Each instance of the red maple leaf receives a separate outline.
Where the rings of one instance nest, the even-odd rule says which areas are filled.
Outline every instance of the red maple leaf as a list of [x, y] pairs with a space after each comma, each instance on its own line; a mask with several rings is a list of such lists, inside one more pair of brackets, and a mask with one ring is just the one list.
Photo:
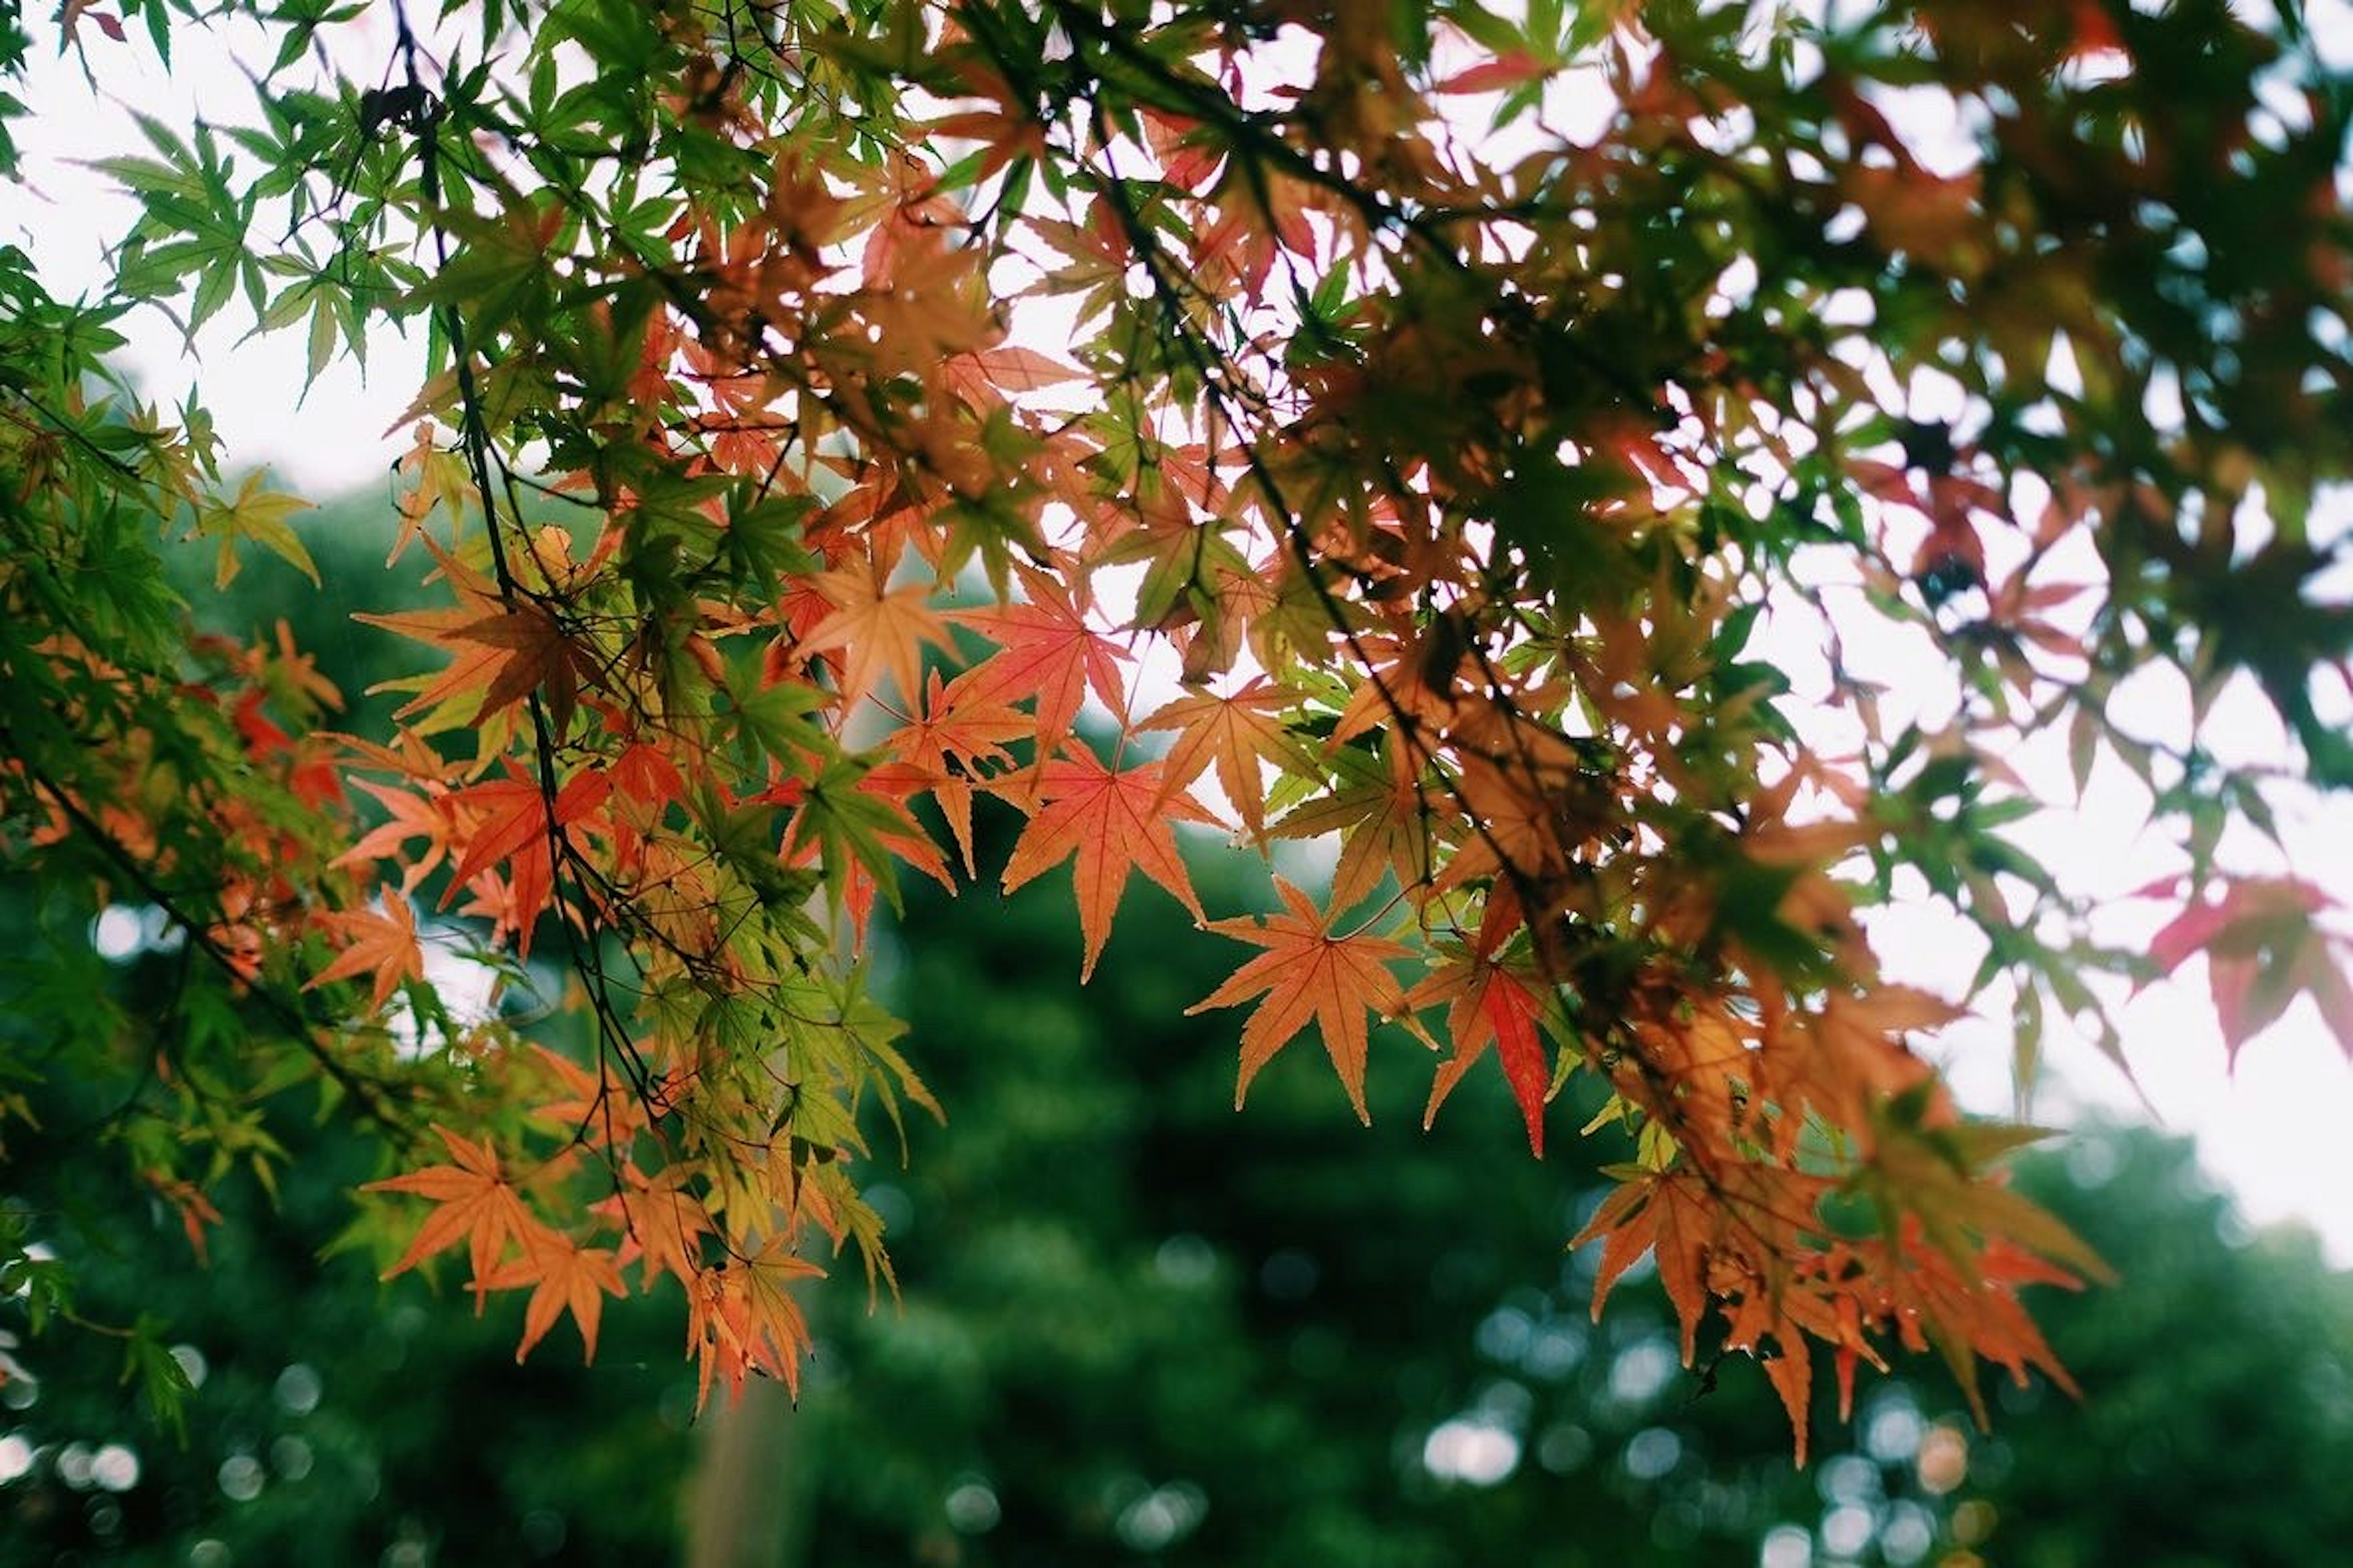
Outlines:
[[1536, 1030], [1546, 1005], [1529, 979], [1493, 961], [1466, 953], [1434, 971], [1404, 998], [1409, 1009], [1447, 1001], [1447, 1030], [1454, 1053], [1438, 1072], [1425, 1112], [1425, 1128], [1430, 1124], [1446, 1096], [1494, 1042], [1508, 1081], [1525, 1121], [1532, 1152], [1541, 1159], [1544, 1141], [1543, 1113], [1553, 1075]]
[[1003, 701], [976, 699], [968, 689], [944, 688], [938, 670], [929, 671], [923, 713], [883, 740], [881, 749], [918, 773], [938, 805], [959, 847], [967, 875], [975, 869], [972, 818], [973, 779], [987, 768], [1012, 763], [1001, 743], [1033, 733], [1035, 721]]
[[1069, 733], [1089, 687], [1124, 725], [1127, 715], [1120, 663], [1130, 657], [1117, 643], [1091, 628], [1072, 595], [1044, 574], [1025, 568], [1018, 573], [1028, 601], [997, 608], [954, 612], [949, 617], [997, 643], [1001, 650], [958, 677], [950, 692], [951, 700], [1014, 701], [1035, 696], [1038, 735], [1042, 744], [1052, 745]]
[[[2353, 1059], [2353, 990], [2343, 970], [2353, 945], [2322, 930], [2313, 919], [2333, 903], [2320, 889], [2295, 879], [2250, 879], [2233, 881], [2220, 902], [2193, 901], [2151, 939], [2150, 954], [2168, 974], [2200, 951], [2208, 959], [2210, 988], [2232, 1064], [2244, 1042], [2279, 1019], [2299, 994], [2309, 994], [2341, 1049]], [[2179, 883], [2172, 879], [2143, 890], [2150, 895], [2169, 895]]]

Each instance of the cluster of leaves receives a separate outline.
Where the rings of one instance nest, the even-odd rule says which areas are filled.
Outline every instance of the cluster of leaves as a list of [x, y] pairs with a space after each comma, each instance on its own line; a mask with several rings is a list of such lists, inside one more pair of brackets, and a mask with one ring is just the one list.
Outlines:
[[[2315, 492], [2344, 474], [2348, 236], [2337, 174], [2349, 110], [2292, 18], [2259, 34], [2216, 3], [1895, 5], [1832, 23], [1768, 6], [526, 0], [360, 9], [229, 6], [280, 39], [242, 122], [142, 123], [148, 149], [100, 165], [142, 204], [99, 304], [53, 302], [13, 259], [0, 358], [11, 854], [164, 909], [211, 967], [214, 1001], [145, 1034], [126, 1126], [155, 1117], [185, 1149], [242, 1152], [259, 1098], [319, 1078], [395, 1133], [402, 1170], [375, 1185], [434, 1205], [396, 1268], [461, 1247], [485, 1292], [528, 1288], [525, 1349], [567, 1310], [591, 1345], [625, 1265], [677, 1279], [705, 1388], [757, 1373], [792, 1380], [807, 1338], [789, 1290], [816, 1237], [856, 1245], [881, 1281], [881, 1223], [851, 1176], [861, 1109], [930, 1102], [865, 989], [867, 933], [908, 869], [946, 883], [977, 874], [970, 814], [983, 793], [1027, 817], [1006, 889], [1072, 863], [1086, 971], [1138, 869], [1214, 929], [1262, 949], [1198, 1005], [1252, 1006], [1240, 1085], [1313, 1026], [1360, 1115], [1375, 1021], [1443, 1051], [1430, 1112], [1492, 1047], [1541, 1152], [1546, 1104], [1569, 1073], [1597, 1073], [1637, 1155], [1581, 1239], [1599, 1241], [1601, 1286], [1655, 1254], [1692, 1353], [1702, 1327], [1759, 1356], [1799, 1429], [1820, 1345], [1844, 1388], [1891, 1346], [1936, 1347], [1974, 1395], [1978, 1358], [2063, 1378], [2015, 1296], [2101, 1270], [2064, 1228], [2007, 1190], [1992, 1169], [2028, 1133], [1965, 1122], [1908, 1037], [2001, 1002], [2030, 1066], [2044, 999], [2096, 1011], [2085, 972], [2147, 977], [2149, 959], [2101, 949], [2087, 911], [2004, 831], [2042, 805], [2006, 759], [2045, 732], [2138, 773], [2198, 887], [2215, 879], [2215, 840], [2232, 819], [2268, 826], [2266, 783], [2125, 728], [2105, 704], [2128, 671], [2167, 660], [2189, 674], [2201, 710], [2242, 671], [2300, 740], [2310, 777], [2353, 782], [2321, 709], [2353, 632], [2306, 526]], [[422, 327], [433, 374], [413, 405], [396, 553], [428, 552], [447, 607], [375, 618], [442, 659], [388, 738], [313, 732], [316, 702], [291, 648], [215, 649], [175, 634], [176, 610], [131, 540], [155, 521], [299, 556], [284, 505], [257, 484], [223, 498], [199, 416], [91, 399], [111, 323], [137, 302], [180, 311], [191, 331], [242, 295], [266, 329], [302, 327], [315, 371], [383, 322]], [[451, 1016], [430, 994], [414, 899], [473, 922], [480, 958], [531, 995], [530, 959], [559, 957], [593, 1039], [576, 1059]], [[1208, 921], [1175, 848], [1177, 822], [1226, 823], [1242, 842], [1336, 838], [1332, 886], [1263, 918]], [[2260, 1022], [2316, 987], [2342, 1020], [2313, 899], [2231, 892], [2196, 942], [2294, 952], [2240, 1010]], [[1858, 912], [1918, 885], [1981, 938], [1968, 997], [1883, 980]], [[1952, 692], [1884, 710], [1889, 643], [1938, 663]], [[1957, 115], [1957, 158], [1899, 127], [1905, 94], [1926, 90]], [[234, 1030], [293, 1046], [216, 1083], [205, 1064]], [[140, 0], [166, 48], [195, 0]]]

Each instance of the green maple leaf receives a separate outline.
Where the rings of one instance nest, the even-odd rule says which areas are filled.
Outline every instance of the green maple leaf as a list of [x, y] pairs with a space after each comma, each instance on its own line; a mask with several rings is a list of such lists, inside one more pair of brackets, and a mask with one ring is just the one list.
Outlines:
[[207, 500], [198, 504], [194, 535], [219, 540], [215, 587], [227, 589], [240, 570], [236, 547], [242, 539], [259, 543], [304, 574], [316, 586], [322, 584], [317, 566], [286, 520], [294, 513], [311, 509], [313, 504], [289, 494], [261, 489], [265, 472], [258, 470], [248, 475], [232, 501]]

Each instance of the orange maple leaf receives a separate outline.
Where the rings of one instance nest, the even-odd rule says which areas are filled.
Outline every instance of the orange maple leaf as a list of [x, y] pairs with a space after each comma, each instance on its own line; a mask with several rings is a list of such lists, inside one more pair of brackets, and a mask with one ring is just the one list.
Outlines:
[[[390, 820], [370, 830], [332, 863], [340, 867], [364, 867], [382, 858], [402, 863], [401, 892], [411, 893], [444, 860], [457, 825], [441, 786], [428, 783], [420, 795], [355, 779], [351, 782], [381, 803], [390, 814]], [[427, 840], [423, 852], [411, 856], [403, 851], [407, 840], [419, 837]]]
[[756, 1373], [780, 1379], [797, 1398], [800, 1359], [809, 1342], [806, 1321], [789, 1289], [794, 1279], [821, 1277], [825, 1271], [778, 1241], [755, 1257], [736, 1257], [698, 1273], [690, 1292], [689, 1339], [698, 1361], [699, 1405], [707, 1401], [714, 1377], [724, 1377], [732, 1396], [739, 1396], [748, 1375]]
[[356, 612], [353, 619], [441, 648], [453, 661], [435, 678], [378, 684], [372, 693], [421, 684], [421, 690], [397, 711], [404, 719], [436, 710], [471, 692], [481, 692], [480, 701], [462, 718], [478, 727], [543, 687], [557, 731], [567, 730], [582, 675], [597, 675], [594, 652], [579, 645], [550, 612], [535, 603], [508, 605], [492, 584], [427, 538], [422, 541], [435, 557], [459, 602], [452, 608], [384, 615]]
[[1367, 1012], [1387, 1018], [1401, 1011], [1400, 988], [1383, 961], [1409, 955], [1403, 944], [1360, 931], [1336, 936], [1308, 896], [1278, 876], [1274, 885], [1290, 913], [1209, 922], [1209, 929], [1269, 950], [1247, 963], [1208, 997], [1186, 1010], [1188, 1016], [1265, 996], [1243, 1026], [1237, 1108], [1257, 1071], [1313, 1019], [1361, 1121], [1370, 1122], [1363, 1088], [1367, 1051]]
[[1001, 743], [1034, 733], [1035, 721], [1003, 701], [976, 700], [968, 689], [944, 688], [938, 670], [929, 671], [923, 715], [886, 737], [880, 748], [919, 773], [940, 808], [959, 847], [967, 876], [975, 868], [972, 816], [973, 778], [988, 767], [1012, 763]]
[[1115, 772], [1087, 752], [1074, 758], [1051, 761], [1024, 776], [1021, 786], [998, 785], [1019, 803], [1029, 793], [1047, 803], [1032, 816], [1008, 860], [1001, 885], [1008, 893], [1075, 854], [1074, 884], [1085, 948], [1081, 980], [1088, 979], [1105, 941], [1131, 868], [1139, 869], [1182, 902], [1198, 921], [1205, 918], [1176, 846], [1173, 826], [1176, 820], [1212, 823], [1208, 814], [1186, 798], [1164, 799], [1161, 764], [1155, 763]]
[[649, 1289], [662, 1273], [670, 1273], [691, 1292], [702, 1268], [702, 1239], [712, 1233], [709, 1213], [690, 1185], [691, 1173], [678, 1165], [669, 1166], [649, 1177], [631, 1165], [625, 1168], [627, 1182], [594, 1211], [619, 1226], [625, 1237], [618, 1262], [642, 1261], [641, 1284]]
[[[1443, 826], [1425, 792], [1413, 781], [1386, 776], [1305, 802], [1269, 829], [1271, 837], [1307, 838], [1339, 833], [1342, 850], [1334, 874], [1333, 904], [1336, 909], [1347, 909], [1374, 891], [1384, 872], [1393, 873], [1404, 888], [1426, 884], [1432, 876], [1433, 837]], [[1343, 767], [1355, 766], [1355, 753], [1339, 754]]]
[[372, 1006], [381, 1012], [403, 981], [423, 979], [422, 955], [414, 913], [404, 896], [388, 892], [382, 898], [383, 915], [364, 909], [320, 914], [315, 922], [346, 944], [332, 963], [304, 984], [304, 991], [374, 971], [375, 982]]
[[615, 1256], [610, 1250], [581, 1247], [552, 1230], [542, 1230], [524, 1238], [525, 1252], [475, 1282], [477, 1289], [535, 1287], [525, 1310], [524, 1331], [515, 1355], [520, 1364], [565, 1310], [571, 1312], [584, 1340], [584, 1361], [593, 1363], [604, 1295], [623, 1296], [627, 1291]]
[[986, 609], [954, 612], [948, 618], [975, 629], [1001, 647], [999, 651], [957, 678], [958, 695], [974, 701], [1036, 700], [1037, 731], [1042, 744], [1052, 745], [1069, 733], [1089, 687], [1123, 725], [1127, 716], [1120, 663], [1129, 658], [1127, 651], [1087, 625], [1082, 609], [1068, 592], [1043, 574], [1025, 568], [1018, 573], [1029, 602]]
[[845, 709], [874, 690], [880, 677], [887, 673], [895, 684], [901, 701], [912, 706], [922, 689], [923, 646], [929, 644], [952, 652], [954, 645], [944, 618], [929, 605], [933, 584], [918, 583], [890, 590], [873, 567], [851, 567], [824, 574], [813, 580], [818, 590], [835, 608], [807, 633], [800, 647], [810, 654], [842, 649], [839, 683]]
[[438, 1123], [433, 1128], [452, 1156], [453, 1163], [431, 1166], [364, 1184], [362, 1190], [396, 1192], [422, 1196], [438, 1205], [427, 1217], [405, 1254], [382, 1278], [391, 1279], [461, 1240], [467, 1243], [478, 1314], [510, 1243], [528, 1250], [552, 1231], [524, 1208], [516, 1188], [504, 1176], [497, 1152], [488, 1142], [473, 1143]]
[[1159, 709], [1137, 726], [1139, 730], [1176, 729], [1179, 733], [1163, 762], [1166, 775], [1164, 789], [1173, 794], [1214, 765], [1217, 779], [1253, 840], [1264, 837], [1262, 761], [1303, 773], [1313, 771], [1315, 762], [1303, 742], [1285, 727], [1279, 715], [1297, 703], [1297, 694], [1260, 677], [1228, 697], [1202, 694], [1180, 698]]

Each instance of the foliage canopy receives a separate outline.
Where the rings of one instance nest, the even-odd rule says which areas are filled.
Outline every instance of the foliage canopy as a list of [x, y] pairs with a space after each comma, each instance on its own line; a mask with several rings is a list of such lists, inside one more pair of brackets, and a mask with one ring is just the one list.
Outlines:
[[[1593, 1224], [1601, 1287], [1654, 1256], [1684, 1343], [1757, 1353], [1799, 1430], [1819, 1350], [1838, 1375], [1933, 1345], [1975, 1400], [1978, 1361], [2065, 1380], [2015, 1292], [2103, 1272], [2097, 1258], [1993, 1169], [2031, 1131], [1967, 1121], [1910, 1038], [1974, 1010], [2014, 1017], [2025, 1079], [2051, 1005], [2120, 1049], [2097, 974], [2144, 982], [2202, 952], [2232, 1048], [2307, 993], [2351, 1047], [2353, 1008], [2320, 892], [2218, 852], [2296, 792], [2353, 787], [2342, 718], [2353, 639], [2327, 517], [2348, 462], [2348, 94], [2285, 5], [2258, 23], [2213, 0], [2027, 5], [1133, 4], [1126, 0], [452, 0], [447, 6], [71, 0], [38, 39], [0, 14], [0, 66], [56, 46], [103, 86], [111, 60], [217, 30], [253, 91], [91, 164], [139, 201], [104, 284], [68, 300], [0, 248], [0, 826], [58, 949], [16, 973], [0, 1095], [58, 1074], [121, 1088], [97, 1129], [10, 1128], [11, 1155], [120, 1159], [201, 1245], [216, 1183], [282, 1158], [270, 1121], [301, 1091], [384, 1140], [375, 1231], [395, 1272], [462, 1251], [473, 1296], [524, 1290], [523, 1352], [569, 1315], [592, 1354], [606, 1298], [678, 1284], [703, 1387], [797, 1374], [820, 1238], [887, 1281], [881, 1221], [858, 1189], [874, 1107], [932, 1104], [866, 982], [872, 919], [905, 877], [974, 879], [980, 796], [1025, 814], [1002, 886], [1071, 868], [1090, 972], [1136, 872], [1254, 952], [1196, 1008], [1240, 1007], [1240, 1084], [1313, 1027], [1358, 1113], [1378, 1022], [1441, 1051], [1429, 1112], [1492, 1051], [1542, 1152], [1547, 1105], [1570, 1074], [1597, 1074], [1632, 1149]], [[362, 616], [422, 648], [386, 732], [332, 730], [338, 698], [289, 637], [205, 629], [165, 574], [157, 534], [209, 545], [222, 585], [260, 550], [316, 576], [286, 495], [222, 472], [203, 408], [155, 409], [107, 366], [131, 316], [161, 310], [190, 331], [232, 309], [306, 338], [312, 374], [393, 327], [427, 344], [392, 553], [430, 557], [438, 605]], [[2147, 954], [2102, 944], [2089, 901], [2019, 839], [2072, 773], [2127, 773], [2180, 855], [2179, 915]], [[1210, 920], [1177, 853], [1177, 823], [1224, 824], [1250, 847], [1337, 839], [1328, 888], [1282, 887], [1282, 913]], [[1898, 897], [1946, 905], [1983, 958], [1963, 996], [1884, 980], [1864, 921]], [[110, 1004], [85, 925], [108, 904], [151, 908], [182, 956], [174, 994], [136, 1017]], [[2276, 710], [2299, 766], [2225, 767], [2200, 727], [2229, 687]], [[5, 1279], [37, 1319], [77, 1310], [40, 1212], [7, 1211]], [[427, 957], [437, 923], [502, 988], [487, 1018], [445, 1003]], [[2197, 721], [2155, 731], [2109, 699], [2152, 665], [2180, 673]], [[172, 1363], [147, 1322], [123, 1327], [131, 1367], [168, 1395]]]

